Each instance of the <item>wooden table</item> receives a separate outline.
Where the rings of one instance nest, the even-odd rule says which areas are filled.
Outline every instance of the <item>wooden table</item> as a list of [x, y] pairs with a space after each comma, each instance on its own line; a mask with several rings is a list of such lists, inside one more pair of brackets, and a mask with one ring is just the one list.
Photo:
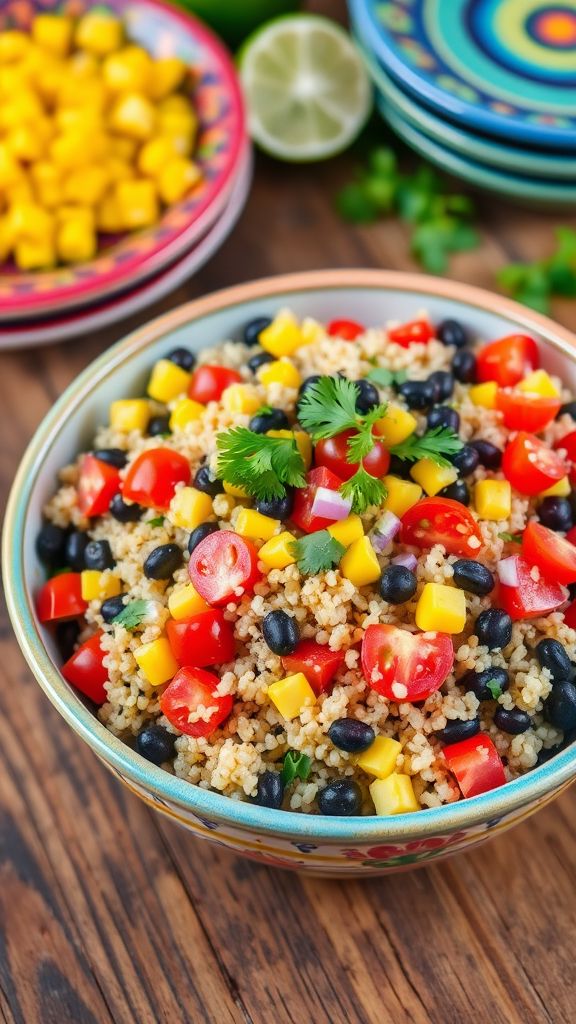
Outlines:
[[[192, 838], [159, 818], [123, 789], [57, 715], [31, 677], [4, 616], [1, 627], [0, 804], [0, 1015], [11, 1024], [205, 1024], [402, 1024], [486, 1022], [493, 1024], [569, 1023], [574, 1021], [574, 938], [576, 931], [576, 791], [569, 792], [532, 820], [474, 852], [420, 871], [361, 882], [312, 881], [262, 867]], [[6, 492], [21, 454], [39, 421], [70, 380], [93, 358], [132, 327], [178, 303], [228, 284], [278, 272], [332, 266], [370, 266], [412, 269], [405, 229], [394, 220], [358, 230], [342, 224], [332, 209], [334, 191], [351, 173], [349, 157], [316, 169], [294, 168], [258, 159], [252, 196], [235, 234], [196, 279], [130, 323], [64, 345], [0, 356], [1, 484]], [[480, 202], [483, 248], [453, 260], [453, 277], [492, 288], [494, 268], [511, 259], [538, 257], [550, 249], [556, 218], [514, 209], [485, 196]], [[556, 318], [576, 330], [576, 302], [556, 305]]]

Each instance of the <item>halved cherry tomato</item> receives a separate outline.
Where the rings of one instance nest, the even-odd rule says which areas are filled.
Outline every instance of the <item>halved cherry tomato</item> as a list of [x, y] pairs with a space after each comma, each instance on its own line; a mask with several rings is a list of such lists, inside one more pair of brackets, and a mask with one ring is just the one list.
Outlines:
[[451, 671], [454, 660], [454, 652], [451, 636], [432, 632], [414, 634], [400, 627], [384, 624], [369, 625], [363, 637], [361, 653], [362, 669], [366, 680], [373, 689], [390, 700], [411, 702], [424, 700], [441, 686]]
[[561, 405], [562, 400], [550, 397], [542, 397], [508, 388], [498, 390], [496, 397], [496, 408], [503, 413], [504, 423], [510, 430], [522, 430], [536, 432], [543, 430], [555, 417]]
[[[220, 681], [217, 676], [200, 668], [192, 667], [183, 667], [177, 673], [162, 694], [159, 701], [161, 710], [171, 724], [182, 733], [195, 737], [207, 737], [223, 722], [228, 718], [233, 708], [234, 700], [231, 695], [218, 696], [215, 692]], [[200, 707], [211, 711], [208, 718], [202, 717], [194, 719]]]
[[77, 501], [80, 512], [85, 516], [90, 517], [101, 515], [107, 512], [111, 499], [120, 490], [120, 475], [117, 469], [105, 462], [98, 459], [93, 454], [85, 454], [80, 462], [79, 477], [77, 488]]
[[105, 653], [99, 644], [103, 631], [99, 631], [77, 649], [62, 667], [61, 672], [65, 679], [86, 696], [99, 705], [103, 704], [108, 697], [103, 685], [108, 681], [108, 672], [102, 663]]
[[478, 382], [496, 381], [500, 387], [512, 387], [517, 384], [532, 371], [539, 367], [539, 356], [537, 344], [533, 338], [523, 335], [510, 335], [484, 346], [478, 353], [476, 359], [476, 373]]
[[206, 404], [211, 401], [218, 401], [221, 397], [224, 390], [232, 384], [241, 382], [243, 377], [235, 370], [220, 366], [207, 364], [198, 367], [194, 372], [188, 388], [188, 394], [190, 398], [202, 404]]
[[161, 510], [168, 509], [178, 483], [188, 484], [192, 476], [188, 460], [182, 455], [167, 447], [161, 447], [142, 452], [130, 466], [122, 486], [122, 493], [124, 498], [146, 507]]
[[66, 572], [53, 577], [45, 583], [39, 593], [37, 601], [37, 613], [41, 622], [57, 621], [74, 618], [83, 615], [88, 606], [81, 593], [81, 573]]
[[522, 547], [523, 556], [529, 563], [537, 566], [546, 577], [562, 584], [568, 584], [576, 582], [576, 547], [568, 538], [564, 538], [550, 529], [534, 521], [530, 521], [523, 534]]
[[195, 588], [208, 603], [218, 605], [224, 604], [232, 600], [238, 600], [241, 595], [252, 591], [261, 574], [258, 569], [258, 553], [251, 541], [231, 531], [221, 530], [207, 536], [193, 550], [188, 565], [189, 576]]
[[336, 336], [348, 341], [352, 341], [365, 332], [366, 328], [355, 320], [340, 319], [331, 321], [327, 326], [326, 330], [329, 335]]
[[554, 448], [566, 451], [568, 459], [571, 465], [569, 474], [572, 485], [576, 487], [576, 430], [570, 432], [555, 443]]
[[[338, 434], [331, 438], [318, 441], [315, 448], [315, 462], [317, 466], [323, 466], [339, 476], [341, 480], [349, 480], [360, 467], [360, 462], [352, 463], [347, 460], [347, 447], [349, 439], [358, 432], [352, 429]], [[370, 452], [362, 461], [363, 468], [371, 475], [378, 478], [383, 477], [387, 473], [390, 463], [390, 453], [381, 442], [375, 440], [374, 444]]]
[[175, 658], [182, 665], [203, 667], [222, 664], [232, 660], [235, 652], [233, 628], [220, 610], [211, 609], [183, 620], [168, 620], [166, 627], [167, 636]]
[[448, 767], [454, 776], [464, 797], [473, 797], [503, 785], [506, 781], [503, 763], [491, 738], [483, 733], [444, 747], [442, 752]]
[[326, 528], [333, 524], [334, 520], [317, 516], [313, 516], [311, 511], [317, 489], [322, 487], [337, 491], [343, 482], [341, 477], [337, 476], [326, 467], [320, 466], [310, 471], [306, 476], [307, 487], [298, 489], [295, 493], [293, 510], [290, 518], [303, 531], [309, 533]]
[[500, 584], [498, 594], [497, 602], [510, 616], [515, 621], [539, 617], [553, 611], [565, 602], [568, 597], [568, 590], [559, 583], [546, 578], [537, 566], [532, 564], [521, 556], [516, 556], [516, 564], [518, 576], [518, 585], [513, 587]]
[[434, 329], [428, 321], [424, 320], [415, 320], [398, 326], [388, 330], [388, 336], [389, 340], [405, 348], [415, 343], [428, 343], [434, 336]]
[[426, 548], [442, 543], [447, 553], [466, 555], [475, 558], [483, 546], [482, 536], [478, 524], [468, 509], [456, 500], [436, 497], [430, 497], [419, 501], [407, 511], [403, 517], [400, 537], [402, 542], [422, 548]]
[[508, 444], [504, 451], [502, 462], [502, 470], [513, 488], [526, 495], [535, 495], [548, 488], [567, 474], [568, 468], [561, 457], [533, 434], [520, 431]]
[[282, 657], [282, 665], [289, 674], [303, 673], [317, 695], [327, 691], [338, 670], [343, 663], [345, 655], [344, 651], [331, 651], [329, 647], [320, 644], [312, 640], [302, 640], [293, 653]]

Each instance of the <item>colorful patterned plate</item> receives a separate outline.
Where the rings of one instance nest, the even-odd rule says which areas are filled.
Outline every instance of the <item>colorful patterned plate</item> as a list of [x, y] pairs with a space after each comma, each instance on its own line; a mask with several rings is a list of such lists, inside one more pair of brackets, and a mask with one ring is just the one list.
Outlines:
[[[101, 6], [121, 15], [127, 24], [129, 36], [155, 55], [178, 55], [198, 71], [199, 80], [194, 90], [194, 100], [201, 120], [196, 157], [204, 172], [203, 181], [186, 199], [170, 208], [154, 228], [121, 238], [89, 264], [37, 273], [24, 273], [4, 267], [0, 277], [0, 308], [5, 318], [23, 318], [88, 303], [135, 285], [147, 276], [156, 273], [190, 248], [196, 237], [212, 224], [228, 196], [246, 139], [245, 118], [238, 80], [230, 57], [218, 39], [196, 19], [158, 0], [107, 0]], [[0, 0], [0, 30], [9, 26], [27, 28], [36, 11], [58, 10], [76, 16], [92, 5], [90, 0]]]
[[356, 0], [349, 0], [350, 12], [381, 62], [402, 88], [423, 102], [471, 129], [506, 137], [509, 141], [576, 150], [576, 0], [553, 3], [540, 0]]

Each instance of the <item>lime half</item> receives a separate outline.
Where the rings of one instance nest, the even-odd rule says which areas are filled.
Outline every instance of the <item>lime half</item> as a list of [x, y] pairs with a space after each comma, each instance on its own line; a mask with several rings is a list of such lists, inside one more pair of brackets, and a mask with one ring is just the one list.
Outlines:
[[362, 59], [347, 33], [333, 21], [317, 16], [304, 14], [279, 17], [258, 30], [244, 43], [239, 55], [240, 75], [247, 103], [250, 135], [263, 149], [275, 157], [296, 162], [312, 161], [327, 158], [345, 149], [356, 137], [369, 115], [372, 104], [372, 90]]

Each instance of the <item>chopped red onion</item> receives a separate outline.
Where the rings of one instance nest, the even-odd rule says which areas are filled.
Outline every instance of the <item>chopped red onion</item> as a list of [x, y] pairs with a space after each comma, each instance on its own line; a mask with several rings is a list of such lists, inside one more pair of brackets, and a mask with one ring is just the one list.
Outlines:
[[519, 583], [518, 566], [518, 555], [513, 555], [500, 560], [497, 564], [496, 568], [501, 583], [506, 586], [514, 587], [518, 587]]
[[352, 505], [352, 500], [344, 498], [339, 492], [322, 487], [317, 488], [311, 510], [311, 515], [335, 521], [343, 520], [349, 516]]
[[410, 553], [401, 553], [391, 559], [392, 564], [400, 565], [412, 571], [416, 570], [417, 564], [417, 559], [415, 555]]
[[384, 550], [397, 534], [401, 526], [401, 522], [399, 518], [390, 511], [386, 511], [374, 527], [370, 534], [370, 539], [374, 548], [379, 552], [385, 551]]

